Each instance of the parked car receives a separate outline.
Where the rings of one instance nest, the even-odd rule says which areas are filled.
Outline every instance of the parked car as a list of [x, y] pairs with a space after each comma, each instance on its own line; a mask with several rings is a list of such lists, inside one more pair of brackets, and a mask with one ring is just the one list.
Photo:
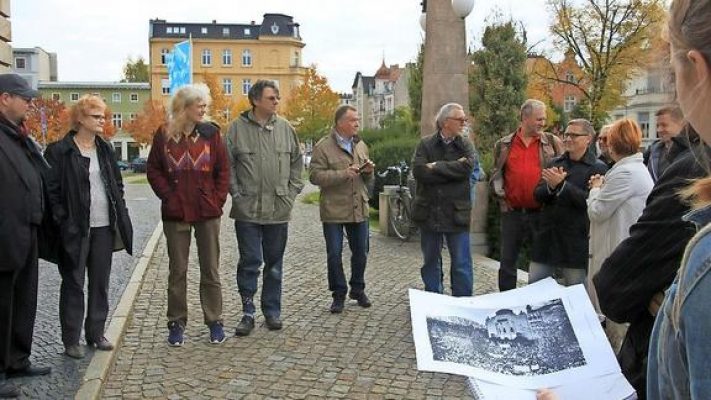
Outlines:
[[145, 173], [146, 171], [147, 160], [146, 158], [138, 157], [131, 161], [130, 165], [133, 172], [141, 172]]
[[128, 163], [124, 161], [120, 160], [116, 162], [118, 166], [121, 171], [125, 171], [129, 169], [130, 167], [129, 163]]

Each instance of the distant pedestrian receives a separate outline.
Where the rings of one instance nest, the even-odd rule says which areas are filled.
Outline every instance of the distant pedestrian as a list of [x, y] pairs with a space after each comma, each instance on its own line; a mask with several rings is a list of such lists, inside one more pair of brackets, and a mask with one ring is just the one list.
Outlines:
[[169, 257], [168, 302], [167, 314], [169, 331], [168, 342], [171, 346], [182, 346], [184, 339], [184, 332], [187, 321], [187, 277], [191, 232], [193, 232], [197, 244], [200, 273], [200, 296], [204, 322], [210, 330], [210, 343], [219, 344], [225, 340], [222, 315], [222, 293], [219, 272], [219, 259], [220, 253], [219, 238], [222, 209], [227, 197], [229, 181], [229, 163], [219, 127], [204, 120], [210, 97], [206, 87], [189, 85], [178, 90], [171, 100], [168, 123], [156, 132], [147, 164], [147, 176], [152, 188], [161, 201], [161, 210]]
[[33, 99], [39, 95], [37, 91], [30, 88], [25, 80], [17, 74], [0, 74], [0, 186], [4, 191], [0, 198], [0, 208], [2, 215], [0, 222], [0, 398], [20, 397], [20, 390], [5, 379], [14, 377], [43, 375], [51, 373], [51, 368], [31, 365], [30, 358], [37, 305], [38, 267], [38, 234], [46, 209], [43, 179], [49, 168], [35, 144], [29, 136], [29, 132], [23, 122]]
[[[48, 185], [50, 201], [53, 213], [60, 226], [62, 245], [58, 266], [62, 281], [60, 288], [59, 313], [62, 336], [66, 356], [79, 359], [84, 357], [84, 351], [79, 343], [83, 323], [87, 344], [107, 352], [115, 346], [104, 336], [109, 307], [108, 293], [113, 251], [124, 249], [131, 255], [133, 235], [132, 225], [124, 198], [124, 188], [121, 175], [112, 146], [100, 136], [104, 131], [106, 105], [100, 96], [84, 95], [72, 107], [70, 113], [71, 129], [62, 140], [51, 144], [46, 149], [45, 156], [52, 168]], [[85, 316], [84, 284], [88, 275], [88, 292], [87, 311]]]
[[441, 255], [442, 248], [445, 241], [451, 257], [451, 292], [453, 296], [471, 296], [473, 292], [473, 274], [469, 235], [470, 217], [472, 204], [470, 195], [471, 174], [478, 157], [470, 140], [461, 135], [467, 122], [467, 117], [461, 105], [454, 103], [450, 103], [441, 107], [436, 117], [436, 132], [423, 138], [418, 145], [412, 162], [413, 174], [417, 184], [412, 209], [412, 219], [420, 229], [423, 263], [421, 274], [427, 292], [443, 293], [444, 288]]
[[288, 234], [288, 225], [295, 199], [302, 189], [303, 156], [296, 132], [289, 122], [276, 114], [280, 98], [276, 82], [261, 79], [251, 87], [248, 96], [252, 109], [244, 112], [231, 123], [227, 137], [228, 152], [231, 162], [231, 182], [230, 191], [233, 201], [230, 217], [234, 219], [239, 255], [237, 270], [237, 283], [242, 302], [243, 316], [235, 331], [237, 336], [247, 336], [253, 330], [256, 309], [253, 298], [257, 290], [260, 267], [264, 264], [261, 306], [267, 328], [271, 330], [282, 329], [281, 312], [281, 302], [283, 267], [283, 260]]
[[490, 182], [493, 194], [497, 197], [501, 212], [500, 253], [500, 266], [498, 274], [498, 284], [500, 292], [516, 288], [517, 274], [517, 263], [521, 249], [526, 243], [533, 252], [538, 248], [537, 243], [541, 239], [538, 231], [541, 205], [534, 196], [534, 190], [541, 178], [541, 172], [555, 156], [562, 154], [562, 143], [555, 135], [543, 131], [546, 124], [546, 107], [543, 102], [529, 98], [521, 107], [521, 123], [517, 131], [499, 139], [494, 146], [494, 170]]
[[359, 119], [357, 111], [353, 106], [345, 105], [338, 108], [335, 113], [335, 125], [330, 134], [321, 139], [314, 147], [310, 167], [310, 181], [320, 187], [320, 213], [326, 245], [327, 257], [328, 283], [333, 299], [330, 309], [331, 313], [339, 313], [343, 311], [348, 288], [343, 269], [342, 256], [344, 231], [351, 251], [351, 272], [349, 297], [356, 300], [361, 307], [370, 307], [371, 303], [365, 292], [365, 272], [369, 247], [369, 225], [368, 186], [373, 181], [374, 163], [369, 160], [368, 147], [358, 136]]
[[612, 126], [610, 123], [610, 125], [606, 125], [601, 128], [597, 138], [596, 142], [598, 149], [598, 159], [604, 163], [610, 168], [613, 166], [615, 161], [610, 157], [609, 150], [608, 137], [609, 131]]

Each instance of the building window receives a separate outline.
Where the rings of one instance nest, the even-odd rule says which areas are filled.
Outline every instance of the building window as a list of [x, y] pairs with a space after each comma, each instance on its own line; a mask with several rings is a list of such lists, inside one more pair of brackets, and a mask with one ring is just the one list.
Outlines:
[[222, 30], [222, 33], [224, 37], [229, 37], [230, 33], [230, 29], [228, 27], [224, 27]]
[[293, 27], [293, 37], [295, 38], [299, 38], [299, 26], [297, 25]]
[[131, 93], [130, 96], [130, 102], [135, 103], [137, 103], [139, 101], [139, 97], [137, 93]]
[[161, 86], [162, 94], [165, 95], [169, 95], [170, 93], [170, 83], [169, 79], [161, 79]]
[[232, 65], [232, 51], [229, 49], [225, 49], [224, 51], [223, 49], [222, 59], [222, 63], [227, 66]]
[[576, 105], [576, 100], [575, 96], [570, 95], [566, 96], [565, 95], [564, 104], [564, 111], [567, 112], [572, 112]]
[[244, 35], [250, 35], [251, 33], [251, 29], [249, 28], [244, 28]]
[[121, 93], [114, 92], [116, 93], [112, 93], [112, 102], [115, 103], [121, 103]]
[[166, 33], [168, 34], [172, 34], [173, 32], [173, 28], [171, 27], [167, 27], [166, 29]]
[[202, 57], [201, 59], [202, 65], [207, 65], [207, 66], [211, 65], [211, 50], [209, 49], [203, 49], [202, 52]]
[[167, 57], [169, 53], [169, 51], [167, 48], [163, 48], [162, 50], [161, 48], [161, 53], [160, 59], [161, 65], [166, 65], [167, 61]]
[[650, 117], [649, 112], [638, 112], [637, 115], [637, 121], [642, 132], [643, 139], [644, 138], [648, 138], [649, 136], [649, 121]]
[[576, 82], [574, 74], [570, 71], [568, 71], [566, 72], [566, 76], [565, 78], [567, 82], [575, 83]]
[[249, 91], [251, 88], [251, 79], [243, 79], [242, 82], [242, 94], [244, 95], [248, 95]]
[[137, 114], [135, 113], [130, 113], [129, 118], [130, 121], [134, 121], [137, 117]]
[[22, 57], [16, 57], [15, 60], [15, 68], [18, 69], [23, 69], [27, 68], [26, 63], [26, 58]]
[[204, 36], [205, 35], [208, 33], [208, 28], [206, 27], [201, 27], [201, 32]]
[[232, 95], [232, 79], [230, 78], [223, 78], [222, 83], [224, 95]]
[[296, 67], [300, 66], [300, 55], [298, 51], [295, 51], [293, 55], [292, 62], [292, 66]]
[[185, 34], [186, 32], [186, 28], [184, 27], [180, 27], [179, 30], [180, 34]]
[[52, 100], [57, 101], [61, 101], [61, 97], [60, 93], [52, 93], [51, 96]]
[[252, 64], [252, 57], [251, 52], [249, 49], [245, 49], [242, 53], [242, 65], [245, 66], [251, 66]]
[[224, 116], [226, 121], [230, 121], [231, 119], [231, 113], [229, 108], [227, 106], [223, 111]]
[[79, 99], [79, 93], [70, 93], [70, 101], [75, 102], [77, 102]]
[[122, 129], [122, 114], [120, 113], [113, 113], [112, 116], [112, 122], [113, 126], [120, 129], [121, 127]]

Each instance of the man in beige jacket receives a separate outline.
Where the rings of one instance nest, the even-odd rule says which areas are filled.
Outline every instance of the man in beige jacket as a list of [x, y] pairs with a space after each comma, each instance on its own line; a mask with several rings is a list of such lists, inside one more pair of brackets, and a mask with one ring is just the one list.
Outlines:
[[359, 126], [357, 110], [350, 105], [343, 105], [335, 111], [335, 128], [315, 145], [310, 165], [310, 182], [321, 187], [320, 202], [320, 211], [327, 251], [328, 284], [334, 300], [329, 310], [333, 313], [339, 313], [343, 311], [348, 287], [346, 283], [342, 262], [343, 235], [345, 230], [351, 252], [350, 298], [356, 300], [360, 307], [370, 307], [371, 303], [364, 291], [365, 287], [364, 275], [367, 259], [369, 238], [368, 217], [368, 196], [367, 185], [373, 180], [374, 164], [368, 158], [368, 147], [357, 136]]

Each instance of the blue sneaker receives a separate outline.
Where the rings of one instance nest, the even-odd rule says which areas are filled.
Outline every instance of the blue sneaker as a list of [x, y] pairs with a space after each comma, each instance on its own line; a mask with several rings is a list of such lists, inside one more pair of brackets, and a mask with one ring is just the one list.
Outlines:
[[226, 339], [223, 328], [223, 324], [219, 321], [209, 324], [210, 334], [210, 344], [218, 344], [223, 343]]
[[184, 341], [183, 335], [184, 331], [184, 327], [179, 323], [174, 321], [168, 323], [169, 333], [167, 341], [168, 341], [169, 345], [175, 347], [179, 347], [183, 345]]

